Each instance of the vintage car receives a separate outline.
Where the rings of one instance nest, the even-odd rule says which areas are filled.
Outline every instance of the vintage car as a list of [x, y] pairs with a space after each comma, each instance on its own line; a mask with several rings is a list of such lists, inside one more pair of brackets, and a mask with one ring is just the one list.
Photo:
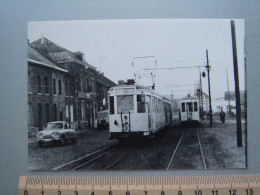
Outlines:
[[105, 110], [97, 112], [97, 125], [98, 129], [107, 129], [109, 126], [109, 112], [108, 110]]
[[44, 143], [58, 143], [61, 145], [63, 145], [69, 140], [73, 143], [77, 142], [77, 137], [75, 132], [76, 131], [72, 129], [69, 122], [65, 121], [57, 121], [53, 122], [49, 122], [44, 130], [40, 131], [37, 134], [37, 138], [38, 144], [41, 148], [42, 147]]

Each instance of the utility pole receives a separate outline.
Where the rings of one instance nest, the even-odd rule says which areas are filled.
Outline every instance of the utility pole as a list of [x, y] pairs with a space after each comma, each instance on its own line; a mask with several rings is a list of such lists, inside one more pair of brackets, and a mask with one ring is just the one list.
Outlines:
[[207, 71], [208, 75], [207, 73], [208, 77], [208, 83], [209, 97], [209, 111], [210, 113], [209, 112], [210, 118], [210, 127], [212, 127], [212, 109], [211, 100], [211, 96], [210, 81], [210, 72], [209, 68], [210, 69], [208, 57], [208, 48], [206, 51], [207, 65], [206, 67]]
[[228, 96], [229, 108], [228, 110], [230, 114], [231, 109], [230, 111], [230, 99], [229, 86], [228, 76], [228, 72], [226, 68], [227, 83], [228, 92]]
[[237, 132], [237, 145], [238, 147], [242, 147], [242, 137], [241, 120], [241, 114], [240, 97], [239, 82], [238, 67], [237, 56], [236, 39], [235, 24], [234, 20], [231, 20], [231, 31], [232, 39], [233, 55], [234, 73], [235, 86], [236, 104], [236, 114]]
[[200, 94], [201, 108], [200, 107], [201, 111], [199, 112], [201, 112], [201, 116], [203, 119], [203, 92], [202, 87], [201, 74], [200, 68], [199, 67], [200, 79]]

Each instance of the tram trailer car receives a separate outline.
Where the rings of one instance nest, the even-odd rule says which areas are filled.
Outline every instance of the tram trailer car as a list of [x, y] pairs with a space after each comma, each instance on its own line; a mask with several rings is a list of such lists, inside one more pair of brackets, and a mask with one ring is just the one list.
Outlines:
[[109, 104], [109, 133], [111, 139], [116, 138], [130, 137], [134, 137], [153, 136], [154, 134], [172, 123], [172, 116], [171, 103], [169, 100], [155, 92], [155, 91], [147, 87], [135, 85], [121, 85], [110, 88], [108, 92]]
[[180, 100], [180, 109], [179, 113], [180, 123], [200, 123], [200, 118], [199, 105], [199, 101], [198, 97], [195, 97], [189, 96]]

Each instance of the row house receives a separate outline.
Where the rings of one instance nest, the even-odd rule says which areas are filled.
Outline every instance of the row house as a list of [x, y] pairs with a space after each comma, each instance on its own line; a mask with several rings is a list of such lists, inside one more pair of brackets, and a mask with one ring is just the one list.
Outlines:
[[67, 74], [71, 79], [64, 81], [65, 99], [65, 117], [73, 124], [74, 128], [90, 128], [95, 127], [96, 123], [97, 111], [107, 108], [107, 100], [103, 101], [104, 105], [100, 104], [101, 100], [107, 99], [107, 92], [109, 88], [116, 85], [116, 84], [107, 78], [97, 70], [97, 68], [89, 64], [85, 60], [84, 55], [81, 51], [76, 52], [72, 52], [64, 48], [59, 46], [46, 38], [43, 37], [31, 43], [30, 44], [32, 48], [36, 49], [67, 71]]
[[[66, 88], [66, 83], [74, 81], [73, 78], [69, 75], [67, 70], [55, 63], [50, 59], [43, 55], [38, 51], [29, 45], [28, 48], [28, 110], [29, 115], [28, 117], [29, 133], [37, 132], [38, 130], [42, 130], [46, 123], [50, 121], [61, 121], [66, 119], [66, 102], [67, 90], [73, 87]], [[69, 95], [69, 99], [73, 102], [73, 97]], [[71, 116], [73, 119], [73, 112]]]
[[104, 76], [104, 74], [98, 71], [97, 72], [96, 78], [97, 94], [97, 105], [98, 111], [107, 110], [108, 110], [108, 91], [111, 86], [115, 86], [116, 84]]

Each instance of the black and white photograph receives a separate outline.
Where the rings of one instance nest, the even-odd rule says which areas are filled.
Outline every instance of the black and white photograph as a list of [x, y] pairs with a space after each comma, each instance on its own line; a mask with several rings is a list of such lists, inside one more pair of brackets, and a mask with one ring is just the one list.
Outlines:
[[28, 21], [27, 65], [28, 73], [28, 170], [35, 170], [167, 170], [212, 169], [234, 169], [247, 168], [247, 102], [246, 79], [245, 28], [245, 21], [241, 19], [116, 19], [110, 20]]

